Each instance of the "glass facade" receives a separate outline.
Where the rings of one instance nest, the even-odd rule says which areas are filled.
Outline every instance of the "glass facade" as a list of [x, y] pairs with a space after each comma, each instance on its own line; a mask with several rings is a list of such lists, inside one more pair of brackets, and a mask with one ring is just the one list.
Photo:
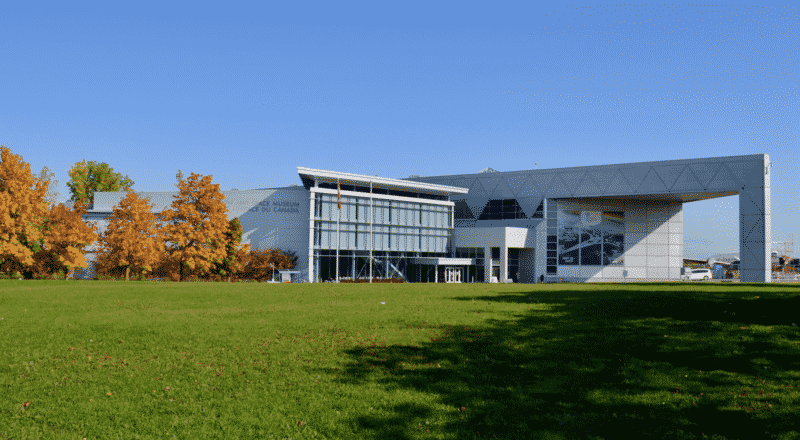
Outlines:
[[558, 243], [557, 239], [558, 235], [557, 212], [557, 201], [550, 199], [545, 199], [545, 204], [547, 228], [546, 233], [546, 271], [547, 275], [557, 275], [558, 259]]
[[[373, 251], [372, 277], [378, 279], [385, 279], [389, 278], [402, 279], [413, 282], [417, 272], [415, 265], [409, 264], [409, 259], [421, 256], [434, 256], [427, 253], [419, 253], [393, 252]], [[339, 250], [339, 278], [345, 280], [368, 279], [370, 274], [369, 263], [369, 251]], [[321, 249], [314, 251], [314, 272], [316, 281], [331, 281], [336, 279], [336, 250]]]
[[522, 219], [527, 218], [521, 207], [516, 199], [503, 199], [499, 200], [489, 200], [479, 217], [479, 220], [494, 220], [517, 219]]
[[[434, 200], [447, 201], [449, 197], [442, 195], [437, 195], [413, 192], [408, 191], [373, 188], [371, 191], [372, 194], [376, 194], [393, 195], [405, 197], [427, 199]], [[369, 186], [365, 186], [341, 184], [339, 188], [343, 191], [353, 191], [357, 192], [370, 193], [370, 189]], [[326, 182], [319, 182], [318, 187], [337, 190], [337, 184]]]
[[480, 247], [481, 248], [456, 248], [455, 253], [455, 258], [470, 258], [474, 260], [474, 264], [466, 268], [467, 272], [465, 275], [466, 278], [463, 282], [484, 282], [484, 276], [485, 270], [484, 266], [485, 262], [484, 255], [484, 248]]
[[[453, 210], [451, 206], [427, 203], [422, 199], [418, 202], [390, 200], [373, 198], [370, 208], [370, 196], [341, 196], [341, 211], [338, 207], [337, 194], [314, 192], [314, 220], [313, 243], [315, 266], [315, 279], [327, 280], [332, 272], [335, 280], [335, 254], [338, 236], [339, 262], [339, 276], [346, 279], [369, 278], [369, 251], [373, 250], [373, 278], [398, 278], [407, 279], [411, 273], [407, 260], [411, 258], [449, 256], [451, 248], [453, 224], [452, 220]], [[370, 231], [370, 222], [372, 222], [372, 235]]]

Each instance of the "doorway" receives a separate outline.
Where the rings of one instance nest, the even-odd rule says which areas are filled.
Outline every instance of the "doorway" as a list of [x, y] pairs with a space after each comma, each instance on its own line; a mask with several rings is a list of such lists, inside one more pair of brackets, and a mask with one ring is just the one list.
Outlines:
[[445, 283], [461, 283], [462, 277], [462, 267], [456, 267], [447, 266], [445, 269]]

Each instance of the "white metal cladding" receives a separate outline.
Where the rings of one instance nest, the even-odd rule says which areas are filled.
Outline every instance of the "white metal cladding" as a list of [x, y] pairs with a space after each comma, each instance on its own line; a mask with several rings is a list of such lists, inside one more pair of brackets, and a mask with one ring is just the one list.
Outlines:
[[[450, 197], [455, 203], [464, 202], [469, 208], [472, 219], [457, 218], [456, 224], [463, 227], [512, 226], [537, 228], [543, 220], [530, 218], [545, 199], [603, 200], [621, 200], [682, 203], [739, 194], [740, 203], [740, 251], [742, 260], [741, 281], [771, 282], [770, 257], [771, 230], [769, 156], [765, 154], [747, 155], [552, 169], [423, 177], [408, 180], [469, 188], [469, 192], [463, 196]], [[479, 219], [489, 200], [515, 199], [527, 218], [492, 220]], [[647, 277], [647, 269], [633, 271]], [[664, 271], [652, 270], [653, 275]]]
[[[640, 278], [651, 280], [679, 280], [683, 253], [683, 215], [681, 202], [651, 201], [645, 200], [565, 199], [552, 202], [557, 206], [557, 224], [560, 232], [562, 226], [586, 228], [593, 229], [593, 221], [583, 214], [594, 212], [613, 212], [622, 213], [624, 217], [624, 230], [618, 231], [624, 235], [623, 264], [612, 265], [608, 264], [598, 265], [584, 264], [580, 259], [570, 264], [558, 264], [556, 276], [563, 280], [609, 281]], [[578, 224], [571, 224], [561, 217], [562, 212], [581, 212]], [[572, 252], [576, 257], [584, 248]], [[601, 246], [607, 245], [604, 239]], [[559, 249], [561, 237], [559, 233]]]

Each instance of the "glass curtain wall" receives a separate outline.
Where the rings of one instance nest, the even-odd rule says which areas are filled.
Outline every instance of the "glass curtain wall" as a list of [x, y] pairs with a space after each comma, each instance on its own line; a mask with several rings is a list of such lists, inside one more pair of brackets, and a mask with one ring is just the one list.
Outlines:
[[[374, 199], [371, 213], [369, 197], [341, 196], [341, 212], [337, 206], [337, 194], [314, 193], [314, 232], [315, 278], [319, 280], [335, 279], [335, 251], [337, 247], [337, 217], [339, 221], [338, 246], [340, 252], [339, 271], [340, 279], [369, 278], [368, 260], [369, 250], [373, 249], [373, 257], [382, 262], [373, 261], [373, 278], [407, 278], [407, 259], [417, 257], [423, 253], [441, 257], [447, 256], [451, 241], [452, 227], [452, 207], [427, 203]], [[373, 223], [373, 233], [370, 237], [370, 216]], [[334, 259], [332, 267], [328, 260]], [[331, 267], [333, 276], [328, 276]]]
[[455, 258], [469, 258], [474, 259], [474, 266], [468, 266], [465, 275], [466, 278], [461, 282], [477, 282], [479, 283], [484, 282], [484, 248], [456, 248], [455, 253]]

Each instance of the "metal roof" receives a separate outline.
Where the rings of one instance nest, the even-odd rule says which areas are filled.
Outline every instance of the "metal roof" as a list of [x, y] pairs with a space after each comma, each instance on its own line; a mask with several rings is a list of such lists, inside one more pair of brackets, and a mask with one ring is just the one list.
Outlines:
[[[237, 190], [221, 191], [224, 196], [224, 202], [228, 209], [230, 218], [240, 215], [277, 192], [294, 191], [306, 191], [302, 186], [271, 189]], [[125, 191], [117, 192], [95, 192], [94, 207], [87, 213], [111, 213], [125, 195]], [[176, 190], [169, 192], [135, 192], [140, 198], [148, 198], [153, 207], [151, 212], [159, 213], [171, 208], [174, 197], [180, 192]]]
[[309, 181], [314, 179], [325, 182], [334, 183], [339, 182], [346, 185], [367, 186], [371, 183], [376, 188], [424, 193], [428, 194], [443, 195], [466, 194], [469, 190], [465, 188], [436, 184], [412, 181], [403, 179], [396, 179], [381, 177], [314, 169], [302, 167], [298, 167], [298, 173], [306, 186], [309, 187]]

